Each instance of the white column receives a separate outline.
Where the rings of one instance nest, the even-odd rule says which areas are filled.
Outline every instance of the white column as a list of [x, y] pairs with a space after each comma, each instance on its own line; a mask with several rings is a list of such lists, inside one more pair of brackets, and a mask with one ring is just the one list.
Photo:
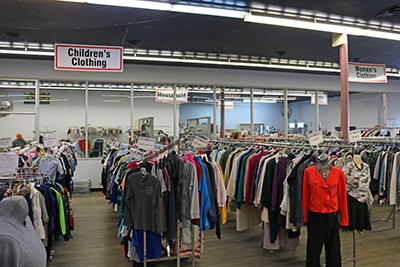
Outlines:
[[37, 79], [35, 82], [35, 141], [39, 142], [40, 130], [40, 107], [39, 109], [40, 101], [40, 81]]
[[287, 138], [288, 136], [288, 99], [287, 88], [285, 88], [284, 91], [284, 137]]
[[213, 89], [213, 138], [217, 139], [217, 103], [216, 90], [216, 86], [214, 86]]
[[316, 90], [315, 93], [315, 131], [319, 131], [319, 90]]
[[251, 140], [254, 140], [254, 91], [253, 93], [254, 89], [252, 86], [250, 89], [250, 136]]
[[86, 146], [85, 153], [85, 158], [88, 158], [89, 156], [88, 146], [89, 142], [88, 127], [88, 100], [89, 96], [88, 89], [88, 81], [86, 81], [85, 92], [85, 148]]

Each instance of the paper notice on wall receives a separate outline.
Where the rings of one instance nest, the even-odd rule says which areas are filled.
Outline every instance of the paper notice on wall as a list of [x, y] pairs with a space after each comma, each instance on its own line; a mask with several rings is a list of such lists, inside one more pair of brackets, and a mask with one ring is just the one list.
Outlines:
[[400, 129], [390, 129], [390, 135], [392, 138], [396, 138], [397, 134], [398, 136], [399, 130]]
[[361, 130], [354, 130], [349, 132], [349, 142], [357, 142], [362, 141], [362, 139]]
[[331, 131], [331, 137], [338, 139], [340, 138], [340, 133], [334, 129]]
[[12, 152], [9, 152], [5, 153], [0, 153], [0, 173], [3, 174], [15, 173], [15, 172], [18, 167], [18, 156], [16, 153]]
[[201, 137], [197, 136], [196, 136], [191, 145], [192, 146], [196, 148], [206, 148], [208, 146], [209, 142], [205, 139]]
[[138, 144], [138, 148], [147, 151], [153, 150], [155, 149], [155, 145], [156, 139], [154, 138], [143, 137], [139, 137]]
[[8, 138], [0, 138], [0, 148], [2, 148], [11, 147], [12, 145], [12, 138], [10, 137], [6, 137]]
[[308, 135], [308, 137], [310, 145], [315, 146], [319, 144], [324, 142], [323, 134], [322, 131], [317, 131], [319, 132], [312, 133]]
[[57, 136], [54, 134], [45, 134], [43, 139], [44, 143], [44, 147], [53, 147], [58, 145]]

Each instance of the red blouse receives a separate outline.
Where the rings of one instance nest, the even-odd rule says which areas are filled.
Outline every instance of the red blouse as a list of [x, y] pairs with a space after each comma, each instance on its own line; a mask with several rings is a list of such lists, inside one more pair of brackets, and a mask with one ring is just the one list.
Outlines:
[[340, 210], [340, 220], [339, 224], [342, 226], [348, 226], [349, 222], [348, 217], [347, 192], [346, 191], [346, 180], [344, 172], [333, 165], [325, 182], [315, 166], [305, 168], [303, 182], [303, 193], [302, 198], [304, 221], [306, 224], [308, 217], [308, 210], [319, 213], [332, 213]]

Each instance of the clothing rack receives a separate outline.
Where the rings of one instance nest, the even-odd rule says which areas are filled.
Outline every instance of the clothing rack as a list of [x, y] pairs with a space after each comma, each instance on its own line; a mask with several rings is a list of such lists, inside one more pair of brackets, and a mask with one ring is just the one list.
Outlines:
[[[285, 142], [273, 143], [268, 142], [264, 143], [249, 141], [244, 141], [224, 140], [220, 140], [216, 139], [218, 140], [211, 140], [211, 142], [219, 143], [232, 144], [254, 145], [263, 146], [281, 147], [290, 148], [300, 149], [305, 148], [314, 148], [314, 147], [306, 143], [301, 145], [302, 146], [294, 145], [300, 143], [297, 141], [307, 141], [306, 139], [296, 140], [294, 139], [290, 141], [294, 141], [296, 142], [283, 143]], [[355, 231], [351, 231], [353, 232], [352, 239], [352, 257], [344, 258], [341, 259], [342, 262], [346, 262], [351, 261], [353, 262], [353, 267], [357, 266], [356, 265], [356, 236]], [[340, 147], [347, 148], [352, 148], [355, 146], [351, 145], [346, 145], [340, 144]], [[330, 147], [333, 145], [326, 144], [322, 144], [318, 146], [325, 147]], [[336, 142], [343, 142], [343, 140], [329, 140], [329, 142], [335, 141]], [[321, 265], [326, 267], [326, 264]]]
[[[192, 256], [185, 256], [181, 257], [180, 253], [181, 235], [181, 228], [182, 224], [178, 219], [177, 224], [177, 231], [176, 256], [169, 256], [156, 259], [147, 259], [147, 236], [146, 231], [143, 231], [144, 237], [144, 262], [143, 260], [144, 267], [147, 267], [147, 263], [152, 262], [168, 261], [172, 260], [176, 260], [176, 267], [180, 267], [181, 259], [186, 259], [191, 258], [192, 266], [194, 266], [194, 254], [195, 250], [194, 231], [193, 225], [191, 225], [192, 247]], [[175, 147], [180, 145], [180, 139], [177, 139], [165, 147], [146, 157], [143, 162], [151, 161], [150, 160]]]
[[[392, 206], [391, 210], [389, 214], [386, 218], [383, 218], [375, 220], [371, 220], [371, 223], [388, 222], [391, 220], [392, 220], [392, 227], [388, 229], [384, 229], [386, 230], [390, 230], [395, 229], [396, 225], [395, 221], [396, 205], [390, 205]], [[372, 210], [370, 211], [371, 215], [371, 219], [372, 217]], [[380, 230], [383, 231], [385, 230]]]
[[150, 155], [144, 159], [142, 160], [145, 162], [149, 161], [154, 158], [171, 149], [175, 147], [177, 145], [179, 150], [180, 139], [177, 139], [165, 147], [161, 149]]

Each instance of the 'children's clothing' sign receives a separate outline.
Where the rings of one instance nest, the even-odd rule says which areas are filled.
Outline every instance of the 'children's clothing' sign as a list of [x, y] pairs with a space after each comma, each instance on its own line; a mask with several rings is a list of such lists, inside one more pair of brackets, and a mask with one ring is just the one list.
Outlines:
[[348, 66], [349, 75], [348, 80], [351, 82], [378, 83], [387, 83], [386, 68], [384, 64], [373, 64], [353, 63], [349, 63]]
[[56, 70], [85, 71], [123, 72], [123, 47], [82, 45], [64, 44], [55, 44], [55, 59], [54, 66]]
[[[156, 99], [155, 97], [156, 102], [166, 102], [173, 103], [174, 101], [174, 90], [172, 89], [157, 89], [156, 92]], [[188, 90], [182, 89], [184, 90], [178, 89], [180, 90], [176, 90], [176, 102], [188, 102]]]

